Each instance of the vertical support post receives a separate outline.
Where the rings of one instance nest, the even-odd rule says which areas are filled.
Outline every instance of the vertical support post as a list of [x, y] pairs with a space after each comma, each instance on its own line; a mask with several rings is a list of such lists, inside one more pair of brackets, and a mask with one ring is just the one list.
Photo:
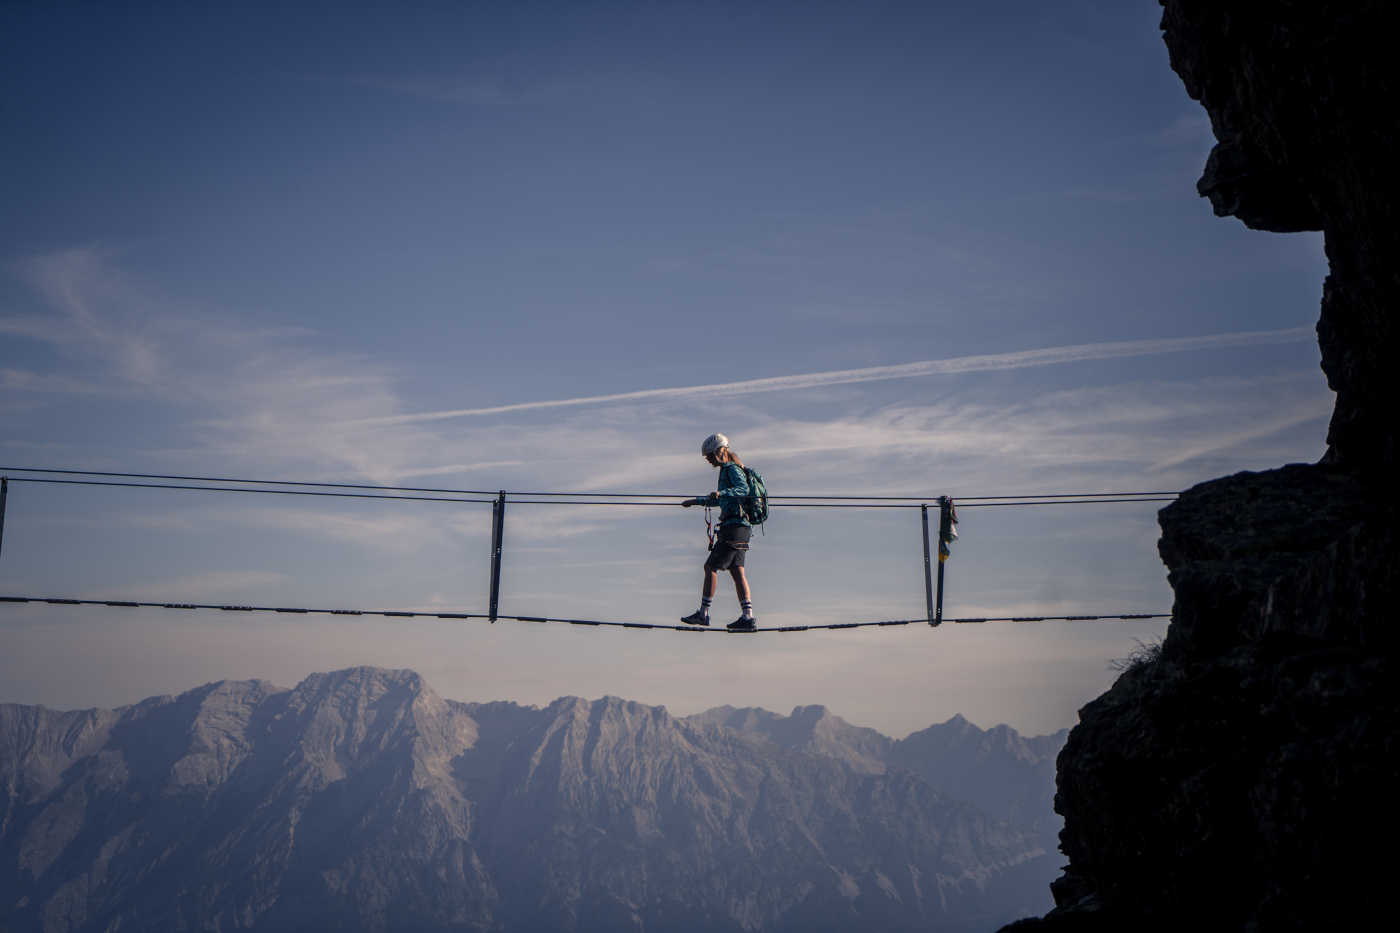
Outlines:
[[939, 558], [937, 574], [937, 585], [935, 615], [933, 625], [940, 625], [942, 621], [945, 567], [945, 543], [951, 535], [951, 502], [946, 495], [939, 499], [940, 507], [939, 538]]
[[928, 508], [927, 504], [922, 504], [921, 509], [923, 544], [924, 570], [926, 594], [927, 619], [930, 625], [935, 625], [934, 600], [932, 580], [931, 559]]
[[505, 490], [501, 490], [493, 505], [491, 572], [489, 602], [489, 619], [492, 624], [497, 620], [500, 586], [500, 576], [503, 541], [504, 514], [506, 494]]
[[0, 546], [2, 546], [6, 503], [8, 492], [8, 477], [0, 477]]

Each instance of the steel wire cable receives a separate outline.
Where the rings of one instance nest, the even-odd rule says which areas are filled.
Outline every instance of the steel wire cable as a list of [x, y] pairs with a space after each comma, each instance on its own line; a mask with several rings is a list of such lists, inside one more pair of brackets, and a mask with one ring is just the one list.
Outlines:
[[[163, 489], [320, 497], [490, 504], [496, 499], [376, 494], [285, 489], [257, 489], [230, 487], [39, 478], [35, 477], [9, 477], [9, 481], [65, 485]], [[1019, 501], [956, 501], [959, 508], [1038, 505], [1066, 505], [1174, 501], [1176, 496], [1148, 498], [1068, 498], [1003, 497]], [[803, 508], [918, 509], [923, 503], [938, 502], [937, 497], [905, 502], [872, 501], [820, 502], [770, 502], [770, 508]], [[513, 505], [651, 506], [679, 508], [684, 503], [675, 501], [620, 502], [595, 499], [579, 500], [553, 499], [507, 499]], [[696, 498], [675, 496], [670, 499]], [[382, 488], [378, 487], [346, 487], [351, 488]], [[861, 499], [853, 496], [846, 499]]]
[[[158, 608], [192, 610], [210, 609], [232, 612], [267, 612], [287, 614], [320, 614], [349, 616], [418, 617], [451, 620], [490, 619], [489, 614], [428, 612], [415, 610], [376, 610], [305, 608], [161, 602], [0, 596], [0, 603], [44, 603], [54, 605], [97, 605], [121, 608]], [[725, 628], [655, 623], [620, 622], [520, 615], [497, 614], [496, 619], [540, 623], [559, 623], [595, 627], [611, 627], [725, 634], [748, 634], [764, 632], [791, 632], [932, 624], [926, 619], [898, 620], [846, 623], [825, 623], [732, 631]], [[1086, 621], [1097, 620], [1138, 620], [1170, 617], [1169, 613], [1122, 614], [948, 618], [942, 621], [960, 624], [978, 624], [990, 622]]]
[[10, 482], [20, 482], [136, 488], [174, 489], [244, 493], [356, 498], [367, 499], [385, 499], [419, 501], [475, 503], [491, 504], [495, 499], [475, 499], [417, 496], [383, 495], [364, 493], [350, 493], [324, 492], [308, 490], [252, 489], [232, 487], [188, 486], [169, 484], [126, 483], [105, 481], [50, 479], [30, 477], [8, 477]]
[[[1111, 496], [1120, 497], [1168, 496], [1175, 497], [1181, 495], [1177, 491], [1130, 492], [1067, 494], [1049, 494], [1002, 496], [951, 496], [960, 502], [970, 500], [1084, 498]], [[842, 495], [799, 495], [769, 494], [768, 499], [889, 501], [932, 502], [939, 500], [939, 495], [912, 496]], [[693, 494], [640, 494], [630, 493], [548, 492], [521, 492], [506, 490], [508, 496], [623, 498], [694, 498]]]
[[54, 473], [59, 474], [154, 479], [168, 479], [204, 482], [223, 482], [270, 485], [309, 486], [336, 488], [445, 493], [469, 495], [496, 495], [495, 491], [386, 486], [298, 481], [283, 481], [248, 479], [202, 477], [175, 475], [147, 474], [49, 469], [19, 468], [0, 468], [0, 472], [11, 470], [22, 472]]
[[[172, 479], [190, 482], [223, 482], [248, 484], [372, 490], [364, 493], [324, 492], [308, 489], [266, 489], [48, 478], [24, 476], [8, 477], [11, 481], [49, 484], [168, 489], [310, 496], [445, 502], [491, 503], [497, 494], [490, 491], [263, 480], [252, 480], [171, 475], [18, 468], [0, 468], [15, 471], [141, 479]], [[960, 507], [1148, 502], [1173, 501], [1179, 494], [1170, 492], [1105, 493], [954, 497]], [[926, 503], [938, 501], [941, 497], [833, 495], [769, 495], [770, 506], [788, 508], [917, 508]], [[677, 501], [617, 502], [613, 499], [678, 500], [696, 497], [675, 494], [510, 492], [504, 493], [512, 504], [585, 505], [646, 505], [675, 507]], [[441, 496], [391, 495], [395, 492], [429, 492], [447, 494]], [[461, 498], [484, 495], [492, 499]]]
[[[1037, 505], [1064, 505], [1170, 501], [1176, 501], [1175, 497], [1165, 498], [1138, 498], [1062, 500], [1003, 502], [968, 502], [961, 500], [955, 501], [958, 508]], [[880, 503], [866, 504], [854, 502], [842, 503], [828, 503], [806, 502], [796, 503], [770, 502], [770, 508], [802, 508], [917, 509], [921, 507], [921, 502], [905, 503]], [[509, 499], [511, 505], [539, 504], [544, 505], [585, 505], [677, 507], [681, 504], [673, 502], [603, 502], [588, 500], [537, 500]], [[920, 501], [937, 504], [938, 499]]]

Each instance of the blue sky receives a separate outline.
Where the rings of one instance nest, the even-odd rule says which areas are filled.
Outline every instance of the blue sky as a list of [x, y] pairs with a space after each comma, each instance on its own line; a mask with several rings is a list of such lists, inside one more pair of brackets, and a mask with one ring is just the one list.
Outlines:
[[[1193, 188], [1212, 142], [1206, 117], [1169, 70], [1155, 2], [826, 4], [7, 4], [0, 8], [0, 106], [9, 141], [0, 151], [0, 460], [7, 466], [521, 489], [704, 493], [714, 482], [697, 444], [720, 429], [776, 492], [962, 495], [1179, 489], [1218, 475], [1320, 457], [1331, 400], [1307, 332], [1213, 346], [1191, 338], [1311, 327], [1326, 268], [1319, 235], [1266, 235], [1214, 216]], [[417, 668], [447, 697], [545, 702], [559, 695], [619, 695], [689, 713], [711, 706], [826, 704], [852, 721], [899, 735], [954, 714], [1037, 733], [1062, 727], [1113, 678], [1107, 664], [1164, 627], [1156, 623], [1045, 623], [820, 633], [745, 640], [530, 626], [241, 618], [46, 606], [0, 608], [0, 701], [111, 706], [225, 677], [262, 677], [287, 685], [310, 672], [360, 663]], [[14, 484], [5, 529], [0, 592], [27, 595], [478, 610], [484, 605], [489, 512], [481, 507], [339, 502]], [[1170, 604], [1151, 505], [967, 510], [948, 577], [951, 615], [1164, 611]], [[509, 514], [502, 610], [664, 622], [694, 609], [704, 537], [694, 511], [518, 508]], [[916, 617], [922, 610], [921, 552], [913, 513], [783, 513], [751, 554], [757, 611], [764, 624]], [[1168, 353], [1068, 353], [1068, 361], [862, 381], [807, 379], [775, 392], [687, 393], [429, 419], [410, 416], [843, 371], [1091, 344], [1186, 340]], [[724, 587], [716, 611], [736, 612]]]

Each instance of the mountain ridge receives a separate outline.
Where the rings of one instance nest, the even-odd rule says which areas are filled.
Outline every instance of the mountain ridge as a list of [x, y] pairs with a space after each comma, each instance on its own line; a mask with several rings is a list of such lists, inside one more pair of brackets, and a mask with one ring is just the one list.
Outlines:
[[673, 717], [663, 709], [616, 698], [560, 698], [542, 709], [507, 703], [464, 703], [443, 698], [412, 671], [359, 668], [309, 676], [291, 690], [262, 681], [223, 681], [113, 710], [59, 712], [10, 704], [0, 707], [0, 777], [6, 792], [0, 837], [0, 925], [12, 933], [105, 930], [116, 927], [225, 930], [680, 931], [918, 929], [937, 922], [947, 929], [980, 930], [1043, 910], [1058, 862], [1040, 835], [995, 819], [900, 768], [879, 774], [847, 772], [835, 759], [784, 748], [758, 735]]
[[757, 707], [735, 708], [726, 704], [685, 718], [693, 722], [723, 726], [756, 735], [785, 748], [832, 758], [847, 772], [883, 774], [890, 768], [902, 768], [914, 772], [955, 799], [971, 803], [994, 817], [1055, 839], [1064, 821], [1053, 809], [1055, 760], [1070, 730], [1026, 738], [1004, 723], [983, 731], [960, 714], [901, 739], [891, 739], [870, 728], [850, 725], [821, 705], [799, 706], [787, 717]]

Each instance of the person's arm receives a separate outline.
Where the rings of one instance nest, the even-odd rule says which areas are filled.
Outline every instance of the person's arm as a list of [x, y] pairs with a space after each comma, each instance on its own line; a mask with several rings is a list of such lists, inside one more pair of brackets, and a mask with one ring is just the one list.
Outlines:
[[711, 499], [741, 499], [749, 495], [749, 489], [746, 476], [743, 470], [735, 464], [726, 463], [721, 471], [719, 486], [719, 490], [711, 495]]

